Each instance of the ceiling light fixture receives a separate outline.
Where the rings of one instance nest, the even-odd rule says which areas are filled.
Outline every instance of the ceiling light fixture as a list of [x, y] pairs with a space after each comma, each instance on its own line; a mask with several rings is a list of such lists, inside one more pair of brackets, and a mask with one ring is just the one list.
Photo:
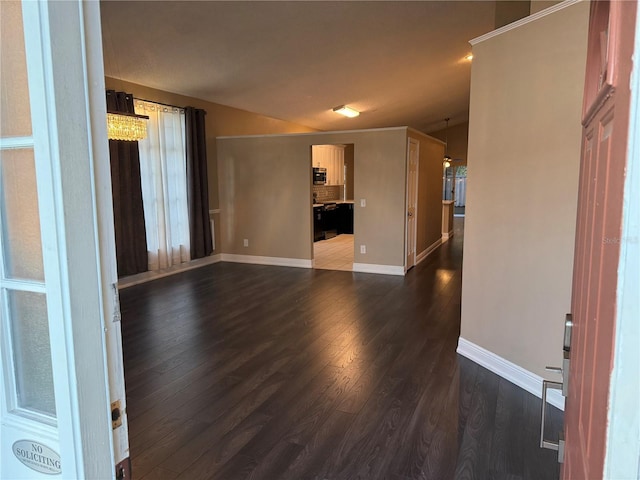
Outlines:
[[337, 113], [347, 117], [352, 118], [356, 117], [360, 115], [360, 112], [352, 108], [345, 105], [344, 105], [336, 107], [332, 110]]
[[448, 155], [448, 125], [450, 118], [445, 118], [446, 125], [445, 130], [445, 154], [443, 160], [443, 166], [445, 169], [450, 167], [451, 165], [452, 158]]
[[[149, 120], [149, 116], [123, 112], [107, 110], [107, 134], [109, 140], [138, 141], [147, 137], [147, 120]], [[118, 59], [118, 55], [113, 55], [114, 51], [110, 26], [107, 19], [106, 29], [108, 41], [112, 55], [115, 59], [117, 72], [117, 77], [122, 85], [122, 79]]]
[[107, 112], [107, 127], [108, 139], [113, 140], [136, 141], [144, 139], [147, 135], [147, 121], [149, 116], [116, 112]]

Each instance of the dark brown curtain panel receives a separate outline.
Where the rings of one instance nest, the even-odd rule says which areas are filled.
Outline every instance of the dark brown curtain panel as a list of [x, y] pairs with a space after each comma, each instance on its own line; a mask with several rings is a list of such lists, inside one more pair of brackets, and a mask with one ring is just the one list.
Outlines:
[[208, 182], [205, 125], [205, 110], [185, 107], [186, 132], [187, 187], [190, 234], [190, 247], [191, 259], [201, 258], [209, 255], [213, 252], [211, 228], [209, 217]]
[[[114, 140], [109, 141], [115, 233], [118, 276], [120, 277], [148, 271], [148, 260], [145, 223], [142, 196], [138, 142]], [[109, 90], [106, 94], [107, 102], [107, 110], [111, 112], [134, 113], [133, 95]]]

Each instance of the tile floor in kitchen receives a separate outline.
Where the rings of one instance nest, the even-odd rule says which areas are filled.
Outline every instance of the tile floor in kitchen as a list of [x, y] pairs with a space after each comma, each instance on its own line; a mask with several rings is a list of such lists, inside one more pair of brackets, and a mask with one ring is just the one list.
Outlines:
[[331, 239], [314, 242], [314, 268], [319, 269], [352, 271], [354, 256], [354, 236], [351, 234], [341, 234]]

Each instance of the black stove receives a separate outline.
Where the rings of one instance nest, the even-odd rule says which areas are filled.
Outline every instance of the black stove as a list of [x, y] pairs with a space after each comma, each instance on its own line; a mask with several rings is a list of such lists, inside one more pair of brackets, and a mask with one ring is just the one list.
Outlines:
[[337, 205], [335, 201], [329, 202], [323, 202], [323, 226], [324, 240], [329, 239], [337, 236], [338, 214]]

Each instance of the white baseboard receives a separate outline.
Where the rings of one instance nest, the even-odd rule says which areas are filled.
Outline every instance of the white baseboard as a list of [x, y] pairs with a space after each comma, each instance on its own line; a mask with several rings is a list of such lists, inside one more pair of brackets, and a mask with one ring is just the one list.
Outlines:
[[368, 273], [405, 276], [404, 266], [381, 265], [377, 264], [353, 263], [353, 272]]
[[225, 262], [242, 263], [263, 265], [280, 266], [302, 268], [312, 268], [313, 264], [312, 260], [277, 257], [272, 257], [249, 255], [228, 254], [224, 253], [222, 255], [222, 261]]
[[[536, 396], [541, 398], [543, 379], [539, 376], [461, 337], [457, 348], [457, 353], [469, 359]], [[564, 399], [559, 390], [548, 390], [547, 401], [552, 405], [564, 411]]]
[[420, 253], [417, 255], [416, 260], [416, 265], [420, 264], [421, 262], [425, 260], [425, 258], [438, 248], [443, 242], [442, 243], [442, 238], [438, 238], [435, 242]]
[[118, 282], [118, 288], [119, 290], [143, 283], [166, 277], [172, 275], [204, 266], [220, 262], [221, 258], [221, 254], [215, 254], [203, 258], [180, 264], [161, 270], [150, 271], [121, 278]]
[[454, 231], [452, 229], [451, 231], [442, 233], [442, 241], [443, 243], [449, 240], [454, 235]]

